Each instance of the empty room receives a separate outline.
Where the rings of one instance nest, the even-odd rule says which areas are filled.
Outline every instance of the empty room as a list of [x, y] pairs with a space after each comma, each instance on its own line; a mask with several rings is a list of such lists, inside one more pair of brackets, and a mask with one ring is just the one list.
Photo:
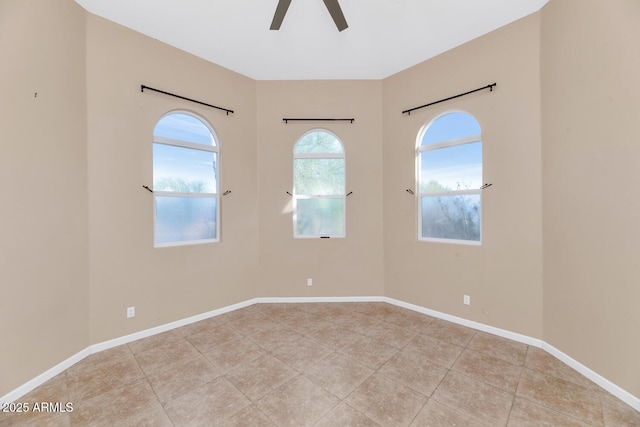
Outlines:
[[635, 189], [640, 151], [640, 2], [636, 0], [456, 0], [133, 0], [0, 0], [0, 94], [1, 174], [4, 190], [0, 226], [0, 426], [152, 425], [157, 426], [640, 426], [640, 208], [640, 192]]

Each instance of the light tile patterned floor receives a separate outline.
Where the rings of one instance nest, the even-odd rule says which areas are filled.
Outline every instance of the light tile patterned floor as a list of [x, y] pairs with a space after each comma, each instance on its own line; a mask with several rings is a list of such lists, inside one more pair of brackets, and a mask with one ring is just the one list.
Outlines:
[[92, 355], [22, 398], [20, 402], [73, 402], [73, 412], [61, 413], [0, 414], [0, 426], [141, 426], [320, 426], [325, 427], [364, 426], [640, 426], [640, 414], [542, 350], [383, 303], [312, 303], [304, 304], [258, 304]]

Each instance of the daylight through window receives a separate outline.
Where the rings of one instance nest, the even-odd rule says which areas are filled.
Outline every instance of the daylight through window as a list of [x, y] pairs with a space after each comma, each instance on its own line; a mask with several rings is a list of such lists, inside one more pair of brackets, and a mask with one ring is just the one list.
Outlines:
[[442, 114], [429, 123], [424, 129], [418, 139], [418, 148], [417, 153], [419, 197], [419, 239], [424, 240], [480, 244], [481, 240], [481, 200], [482, 170], [482, 142], [480, 126], [473, 116], [465, 112], [454, 111]]
[[294, 237], [345, 237], [345, 157], [342, 143], [334, 134], [323, 130], [315, 130], [307, 133], [297, 142], [294, 148], [294, 178]]
[[162, 117], [155, 126], [153, 136], [153, 166], [154, 208], [154, 240], [155, 247], [210, 242], [219, 241], [218, 143], [213, 131], [204, 120], [190, 113], [182, 112], [172, 112]]

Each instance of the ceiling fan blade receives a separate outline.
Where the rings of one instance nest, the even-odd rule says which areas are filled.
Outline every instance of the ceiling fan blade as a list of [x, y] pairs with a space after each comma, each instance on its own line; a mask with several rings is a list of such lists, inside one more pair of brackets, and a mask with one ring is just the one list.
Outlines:
[[323, 0], [337, 27], [340, 32], [349, 27], [344, 16], [341, 8], [339, 4], [338, 0]]
[[279, 0], [270, 28], [270, 30], [279, 30], [291, 2], [291, 0]]

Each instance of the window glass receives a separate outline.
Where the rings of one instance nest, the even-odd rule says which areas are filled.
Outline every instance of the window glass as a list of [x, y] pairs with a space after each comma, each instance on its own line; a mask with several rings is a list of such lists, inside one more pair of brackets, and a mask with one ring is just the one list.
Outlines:
[[166, 191], [208, 193], [215, 193], [216, 185], [216, 153], [212, 152], [155, 143], [153, 147], [154, 175], [154, 190]]
[[469, 136], [474, 135], [479, 135], [481, 132], [480, 126], [473, 116], [467, 113], [459, 112], [452, 112], [441, 116], [429, 125], [423, 135], [422, 144], [427, 144], [440, 142]]
[[344, 159], [294, 159], [294, 172], [296, 179], [296, 192], [300, 194], [317, 195], [335, 195], [344, 194], [345, 190], [344, 169]]
[[418, 154], [419, 228], [419, 239], [471, 243], [481, 243], [481, 192], [483, 168], [481, 130], [479, 124], [472, 115], [464, 112], [448, 112], [436, 118], [426, 126], [419, 138]]
[[159, 120], [154, 129], [153, 152], [154, 222], [154, 238], [155, 246], [166, 246], [193, 243], [211, 242], [219, 240], [218, 145], [215, 136], [208, 125], [201, 119], [191, 114], [179, 112], [167, 114]]
[[327, 199], [317, 198], [311, 198], [307, 199], [298, 199], [296, 205], [296, 234], [303, 236], [339, 236], [344, 235], [344, 199], [340, 198], [331, 198]]
[[421, 152], [421, 162], [420, 185], [421, 191], [446, 191], [478, 188], [482, 187], [482, 142], [471, 143]]
[[178, 242], [212, 240], [217, 238], [216, 215], [216, 207], [217, 199], [213, 197], [191, 197], [157, 196], [155, 221], [156, 235], [156, 244]]
[[297, 153], [343, 153], [342, 145], [335, 135], [327, 132], [319, 131], [308, 133], [299, 140], [295, 147], [294, 152]]
[[428, 238], [451, 239], [459, 240], [480, 241], [480, 194], [473, 195], [454, 195], [422, 196], [422, 238]]
[[215, 145], [215, 140], [209, 128], [199, 119], [190, 114], [180, 113], [175, 113], [165, 116], [156, 124], [154, 131], [154, 136], [156, 136], [209, 145]]
[[294, 237], [345, 237], [345, 162], [343, 146], [339, 139], [330, 132], [319, 130], [306, 133], [296, 144], [294, 148], [293, 173], [294, 189], [293, 193], [294, 201]]

